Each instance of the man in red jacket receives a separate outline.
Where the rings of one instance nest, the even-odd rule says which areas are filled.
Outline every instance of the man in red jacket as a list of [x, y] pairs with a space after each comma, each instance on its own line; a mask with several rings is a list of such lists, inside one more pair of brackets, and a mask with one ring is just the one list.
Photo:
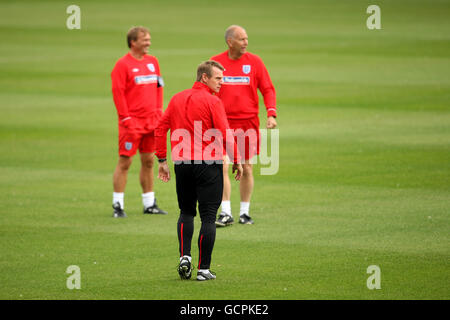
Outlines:
[[[230, 127], [235, 130], [235, 139], [241, 142], [239, 148], [245, 148], [245, 151], [241, 153], [245, 159], [243, 175], [240, 181], [240, 215], [239, 224], [254, 224], [249, 212], [250, 202], [254, 184], [252, 158], [260, 152], [259, 118], [259, 102], [257, 88], [262, 93], [267, 113], [266, 129], [276, 128], [276, 97], [275, 90], [266, 67], [260, 57], [247, 51], [248, 39], [246, 31], [241, 26], [233, 25], [226, 30], [225, 39], [228, 46], [228, 50], [210, 59], [220, 62], [225, 68], [223, 85], [218, 95], [224, 103], [225, 109]], [[222, 202], [222, 211], [216, 222], [216, 226], [227, 226], [234, 223], [231, 211], [230, 199], [231, 193], [231, 186], [228, 174], [228, 166], [224, 164], [224, 190]]]
[[233, 136], [227, 137], [228, 124], [222, 101], [213, 94], [218, 92], [223, 82], [223, 67], [215, 61], [207, 61], [199, 65], [197, 72], [197, 80], [191, 89], [185, 90], [173, 96], [156, 129], [156, 153], [159, 164], [159, 178], [165, 182], [170, 181], [170, 173], [166, 158], [167, 149], [166, 144], [167, 130], [171, 131], [171, 143], [172, 159], [175, 163], [176, 188], [180, 214], [177, 226], [179, 244], [180, 260], [178, 271], [181, 279], [190, 279], [192, 272], [191, 244], [194, 228], [194, 220], [197, 204], [202, 224], [198, 238], [199, 256], [197, 279], [201, 281], [215, 279], [215, 275], [210, 271], [211, 257], [215, 241], [216, 229], [215, 220], [217, 212], [221, 202], [223, 190], [223, 165], [224, 149], [233, 162], [233, 173], [237, 171], [235, 179], [240, 180], [242, 170], [239, 153], [234, 150], [235, 146]]
[[154, 130], [161, 116], [163, 107], [163, 83], [160, 72], [158, 61], [155, 57], [147, 54], [151, 38], [150, 33], [145, 27], [132, 27], [127, 34], [127, 42], [130, 49], [128, 53], [117, 61], [111, 74], [113, 99], [117, 110], [119, 125], [119, 160], [113, 175], [113, 217], [119, 218], [127, 216], [124, 210], [124, 193], [126, 185], [128, 171], [131, 165], [133, 157], [139, 149], [141, 162], [140, 183], [143, 191], [142, 198], [144, 209], [144, 214], [168, 214], [157, 206], [153, 189], [154, 184], [153, 177], [153, 166], [155, 146]]

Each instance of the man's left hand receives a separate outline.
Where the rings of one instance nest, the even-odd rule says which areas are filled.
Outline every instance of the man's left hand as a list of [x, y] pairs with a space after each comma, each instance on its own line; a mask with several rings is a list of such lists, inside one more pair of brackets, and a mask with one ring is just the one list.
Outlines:
[[158, 177], [161, 181], [166, 182], [168, 182], [170, 179], [170, 171], [166, 160], [165, 162], [161, 163], [159, 163], [158, 173]]
[[269, 129], [274, 129], [277, 125], [277, 123], [275, 117], [271, 116], [267, 118], [267, 123], [266, 128]]

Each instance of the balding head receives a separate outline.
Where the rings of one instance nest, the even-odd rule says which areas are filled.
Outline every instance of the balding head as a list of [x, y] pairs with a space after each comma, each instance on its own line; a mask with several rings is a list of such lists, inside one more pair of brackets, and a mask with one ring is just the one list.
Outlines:
[[246, 32], [244, 28], [240, 26], [236, 25], [230, 25], [226, 30], [225, 35], [225, 39], [227, 44], [229, 48], [229, 55], [231, 59], [239, 59], [242, 55], [246, 53], [246, 51], [248, 44], [248, 37]]
[[231, 25], [226, 29], [225, 36], [225, 41], [227, 42], [228, 39], [233, 39], [235, 36], [236, 31], [244, 31], [245, 33], [245, 29], [238, 25]]

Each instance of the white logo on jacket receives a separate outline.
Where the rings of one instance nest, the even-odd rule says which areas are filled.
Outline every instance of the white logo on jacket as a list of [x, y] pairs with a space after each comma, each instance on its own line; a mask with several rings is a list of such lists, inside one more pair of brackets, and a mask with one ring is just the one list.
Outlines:
[[242, 70], [245, 74], [249, 74], [251, 71], [251, 65], [244, 65], [242, 66]]
[[155, 67], [153, 63], [148, 63], [150, 64], [147, 64], [148, 69], [152, 72], [155, 72]]

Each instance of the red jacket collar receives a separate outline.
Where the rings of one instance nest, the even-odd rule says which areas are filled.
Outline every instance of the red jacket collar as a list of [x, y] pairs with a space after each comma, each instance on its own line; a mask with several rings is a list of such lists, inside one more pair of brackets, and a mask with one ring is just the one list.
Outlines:
[[196, 89], [207, 90], [209, 93], [214, 94], [216, 93], [207, 86], [207, 85], [202, 83], [198, 81], [196, 81], [193, 86], [192, 89]]

